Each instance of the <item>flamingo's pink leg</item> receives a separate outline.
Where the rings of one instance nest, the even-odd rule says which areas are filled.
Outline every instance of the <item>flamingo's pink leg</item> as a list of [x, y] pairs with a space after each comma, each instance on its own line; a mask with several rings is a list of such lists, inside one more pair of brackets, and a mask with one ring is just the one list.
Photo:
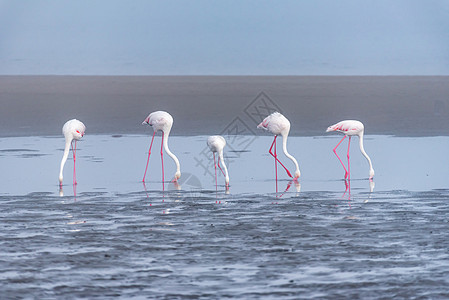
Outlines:
[[156, 130], [153, 134], [149, 150], [147, 162], [145, 171], [144, 176], [142, 182], [145, 182], [145, 178], [146, 176], [147, 170], [149, 163], [150, 156], [151, 154], [151, 150], [155, 134], [156, 134]]
[[218, 158], [218, 166], [222, 173], [225, 178], [226, 176], [220, 165], [220, 161]]
[[269, 153], [274, 157], [276, 161], [280, 163], [283, 168], [284, 168], [287, 173], [288, 176], [292, 178], [293, 178], [293, 177], [289, 171], [280, 161], [277, 157], [277, 155], [273, 154], [272, 151], [273, 146], [275, 145], [277, 136], [276, 137], [275, 135], [274, 140], [269, 150]]
[[160, 154], [161, 154], [162, 170], [162, 179], [163, 191], [164, 189], [164, 169], [163, 152], [163, 145], [164, 137], [164, 133], [162, 133], [161, 149]]
[[276, 181], [276, 195], [278, 192], [278, 179], [277, 172], [278, 174], [277, 169], [277, 148], [276, 137], [275, 135], [274, 144], [274, 149], [275, 165]]
[[[76, 164], [76, 143], [77, 141], [75, 140], [73, 141], [71, 143], [72, 150], [73, 156], [74, 165], [73, 172], [73, 185], [76, 185], [77, 184], [76, 177], [76, 166], [75, 168]], [[75, 143], [75, 146], [73, 146], [73, 142]]]
[[214, 163], [215, 175], [216, 187], [216, 191], [218, 190], [217, 175], [217, 167], [215, 155], [215, 152], [213, 152]]
[[350, 157], [349, 153], [351, 140], [351, 136], [349, 136], [348, 145], [347, 159], [348, 161], [348, 179], [350, 182]]
[[351, 183], [349, 179], [348, 182], [348, 199], [351, 200]]
[[348, 184], [347, 180], [343, 181], [345, 182], [345, 190], [341, 198], [344, 198], [348, 190]]
[[275, 167], [276, 183], [276, 195], [278, 191], [277, 176], [277, 164], [276, 155], [277, 157], [276, 150], [276, 146], [275, 148], [275, 152], [273, 155], [272, 150], [272, 149], [275, 145], [277, 136], [275, 135], [273, 142], [269, 150], [269, 152], [275, 159]]
[[334, 153], [337, 157], [343, 167], [345, 171], [345, 179], [347, 178], [348, 174], [348, 172], [342, 161], [338, 155], [336, 151], [336, 150], [341, 143], [346, 137], [346, 134], [341, 140], [335, 147], [333, 150]]

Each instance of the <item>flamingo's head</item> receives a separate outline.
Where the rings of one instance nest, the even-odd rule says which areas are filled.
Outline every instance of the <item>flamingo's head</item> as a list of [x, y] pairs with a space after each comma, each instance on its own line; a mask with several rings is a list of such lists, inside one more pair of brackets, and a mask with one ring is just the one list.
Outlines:
[[259, 129], [263, 129], [267, 130], [268, 124], [268, 117], [264, 119], [257, 127]]
[[181, 172], [179, 171], [177, 171], [174, 176], [174, 181], [177, 181], [181, 176]]
[[76, 119], [73, 119], [68, 121], [63, 125], [62, 131], [67, 142], [68, 141], [72, 141], [73, 139], [78, 140], [82, 138], [85, 132], [86, 128], [86, 126], [80, 121]]
[[78, 140], [79, 140], [83, 137], [85, 133], [84, 130], [86, 129], [82, 128], [78, 128], [80, 129], [76, 129], [72, 132], [73, 138], [73, 139]]
[[229, 176], [226, 176], [225, 181], [226, 188], [227, 187], [229, 187]]
[[300, 172], [298, 169], [295, 173], [294, 180], [298, 179], [300, 176]]
[[369, 179], [372, 180], [372, 177], [373, 179], [375, 173], [373, 169], [371, 168], [369, 172]]
[[327, 132], [335, 131], [336, 130], [333, 126], [329, 126], [326, 131]]

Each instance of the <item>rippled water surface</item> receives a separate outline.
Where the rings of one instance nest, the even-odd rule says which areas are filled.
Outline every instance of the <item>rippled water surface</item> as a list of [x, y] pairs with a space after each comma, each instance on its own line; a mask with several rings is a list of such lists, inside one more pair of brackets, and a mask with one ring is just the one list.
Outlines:
[[[382, 136], [366, 137], [365, 149], [373, 160], [376, 176], [372, 184], [367, 178], [368, 168], [355, 143], [351, 153], [351, 186], [344, 185], [342, 169], [331, 150], [341, 137], [293, 137], [289, 139], [289, 151], [298, 158], [302, 173], [299, 183], [290, 182], [280, 168], [277, 194], [274, 178], [274, 163], [267, 153], [272, 137], [258, 137], [247, 147], [226, 151], [232, 186], [226, 192], [221, 176], [216, 189], [211, 160], [203, 152], [206, 137], [172, 137], [169, 145], [181, 161], [183, 176], [178, 187], [169, 181], [175, 170], [171, 158], [165, 157], [166, 183], [161, 183], [159, 151], [153, 150], [146, 186], [141, 183], [149, 140], [147, 136], [86, 136], [78, 145], [77, 176], [79, 184], [75, 189], [71, 184], [73, 161], [67, 161], [63, 190], [59, 190], [57, 180], [64, 139], [51, 137], [0, 138], [0, 161], [1, 169], [0, 212], [3, 228], [0, 233], [0, 289], [4, 298], [182, 298], [278, 298], [287, 299], [310, 298], [447, 298], [449, 279], [449, 185], [447, 149], [449, 138], [401, 138]], [[291, 169], [292, 164], [281, 155], [281, 159]], [[345, 157], [345, 146], [340, 154]]]

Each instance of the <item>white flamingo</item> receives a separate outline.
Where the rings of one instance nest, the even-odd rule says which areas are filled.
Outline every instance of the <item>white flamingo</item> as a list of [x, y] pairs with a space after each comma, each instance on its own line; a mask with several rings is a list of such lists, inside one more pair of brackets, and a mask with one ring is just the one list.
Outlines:
[[[345, 171], [345, 180], [346, 178], [350, 179], [350, 173], [349, 152], [351, 137], [355, 135], [359, 136], [359, 144], [360, 150], [363, 156], [367, 159], [369, 166], [369, 178], [371, 181], [374, 176], [374, 171], [371, 160], [367, 153], [365, 152], [363, 142], [364, 130], [364, 126], [362, 122], [355, 120], [345, 120], [328, 127], [326, 131], [327, 132], [335, 131], [340, 132], [344, 134], [344, 136], [340, 142], [336, 145], [333, 151], [339, 160], [343, 167]], [[341, 143], [347, 136], [349, 136], [347, 157], [348, 161], [348, 169], [347, 169], [338, 155], [336, 151], [337, 148]]]
[[[221, 136], [215, 135], [213, 136], [209, 136], [207, 142], [207, 144], [209, 148], [213, 153], [214, 161], [216, 186], [217, 186], [217, 166], [215, 157], [215, 153], [218, 153], [219, 160], [218, 161], [218, 166], [225, 177], [225, 183], [226, 187], [229, 187], [229, 176], [228, 172], [223, 156], [223, 150], [226, 145], [226, 140]], [[224, 173], [220, 165], [220, 161], [223, 166], [224, 170]]]
[[63, 177], [63, 169], [68, 157], [69, 152], [72, 147], [74, 165], [73, 172], [73, 184], [75, 185], [77, 184], [76, 177], [76, 171], [75, 167], [76, 159], [76, 145], [77, 141], [81, 139], [84, 135], [86, 127], [80, 120], [73, 119], [66, 122], [63, 127], [62, 131], [65, 137], [65, 148], [60, 167], [59, 180], [60, 187], [62, 187]]
[[173, 117], [168, 113], [164, 111], [157, 111], [149, 114], [142, 124], [144, 124], [152, 126], [154, 131], [151, 142], [145, 171], [144, 176], [142, 182], [145, 182], [145, 179], [148, 167], [154, 137], [157, 131], [162, 131], [161, 151], [162, 169], [162, 182], [164, 182], [164, 173], [163, 154], [162, 147], [164, 147], [165, 151], [174, 161], [176, 165], [177, 170], [174, 176], [174, 181], [177, 181], [181, 176], [180, 168], [180, 164], [178, 158], [172, 153], [168, 147], [168, 139], [173, 123]]
[[[277, 161], [283, 166], [287, 173], [287, 175], [295, 180], [300, 177], [300, 173], [299, 166], [297, 160], [293, 156], [288, 153], [287, 148], [287, 140], [290, 129], [290, 123], [288, 119], [279, 112], [274, 112], [265, 118], [256, 128], [262, 128], [270, 132], [275, 135], [274, 140], [268, 152], [275, 158], [276, 182], [277, 184]], [[283, 151], [286, 156], [295, 164], [296, 169], [294, 178], [291, 174], [287, 168], [281, 163], [277, 157], [276, 146], [276, 140], [278, 135], [281, 135], [283, 140]], [[274, 145], [274, 153], [271, 151]]]

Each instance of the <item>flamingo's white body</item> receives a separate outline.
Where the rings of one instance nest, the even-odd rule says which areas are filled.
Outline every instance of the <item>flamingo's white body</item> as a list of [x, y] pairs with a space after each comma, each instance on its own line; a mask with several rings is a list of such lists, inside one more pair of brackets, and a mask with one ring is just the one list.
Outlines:
[[174, 176], [174, 181], [178, 180], [181, 176], [180, 168], [180, 164], [178, 158], [172, 153], [168, 147], [168, 139], [173, 123], [173, 117], [168, 113], [164, 111], [157, 111], [149, 114], [142, 124], [144, 124], [152, 126], [154, 131], [152, 139], [150, 146], [148, 158], [145, 173], [142, 181], [144, 182], [145, 180], [147, 170], [153, 141], [155, 135], [158, 130], [162, 131], [161, 153], [162, 165], [162, 181], [164, 181], [164, 174], [163, 157], [162, 146], [164, 147], [165, 151], [174, 161], [176, 165], [176, 172]]
[[[71, 120], [67, 121], [64, 125], [62, 129], [62, 133], [64, 134], [65, 138], [65, 147], [63, 156], [61, 162], [60, 167], [59, 180], [60, 186], [62, 186], [63, 178], [63, 169], [68, 157], [69, 151], [72, 146], [74, 165], [73, 185], [77, 184], [76, 177], [76, 172], [75, 165], [76, 159], [76, 142], [82, 138], [85, 132], [86, 127], [81, 121], [74, 119]], [[75, 145], [73, 146], [74, 141]]]
[[[363, 156], [367, 159], [369, 166], [369, 178], [371, 181], [374, 176], [374, 171], [371, 160], [367, 153], [365, 152], [363, 142], [364, 130], [364, 126], [362, 122], [355, 120], [345, 120], [328, 127], [326, 131], [327, 132], [335, 131], [343, 133], [345, 135], [341, 141], [337, 145], [333, 150], [345, 170], [345, 179], [349, 177], [350, 179], [349, 155], [349, 149], [350, 145], [351, 137], [357, 135], [359, 138], [359, 144], [360, 150]], [[347, 159], [348, 157], [348, 171], [345, 167], [343, 163], [340, 158], [336, 152], [337, 148], [340, 144], [347, 136], [349, 137]]]
[[228, 171], [226, 165], [224, 161], [223, 152], [223, 150], [226, 145], [226, 140], [221, 136], [215, 135], [213, 136], [209, 136], [207, 142], [207, 144], [209, 148], [213, 153], [214, 159], [214, 163], [216, 180], [217, 182], [216, 166], [215, 157], [215, 153], [218, 153], [219, 159], [218, 166], [222, 172], [224, 172], [223, 171], [220, 166], [220, 161], [224, 169], [225, 183], [227, 188], [229, 185], [229, 176]]
[[[275, 135], [274, 140], [269, 152], [275, 159], [275, 161], [280, 163], [284, 168], [289, 176], [293, 178], [287, 168], [278, 160], [276, 152], [276, 147], [274, 155], [271, 151], [276, 142], [277, 135], [281, 135], [283, 140], [283, 151], [286, 156], [294, 163], [296, 168], [295, 173], [294, 179], [300, 178], [300, 173], [299, 166], [297, 160], [293, 156], [288, 153], [287, 148], [287, 140], [290, 128], [290, 123], [288, 119], [279, 112], [274, 112], [265, 118], [256, 128], [262, 128], [270, 132]], [[276, 179], [277, 177], [277, 169], [276, 171]]]

